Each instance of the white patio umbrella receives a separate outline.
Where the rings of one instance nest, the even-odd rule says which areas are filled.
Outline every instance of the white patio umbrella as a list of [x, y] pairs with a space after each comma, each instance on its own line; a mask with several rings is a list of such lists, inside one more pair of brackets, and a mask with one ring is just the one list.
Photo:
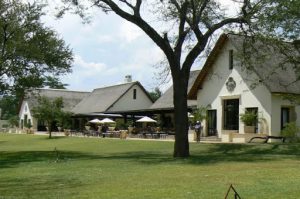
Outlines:
[[116, 122], [108, 118], [104, 118], [106, 119], [102, 119], [101, 122], [102, 123], [114, 123]]
[[142, 118], [136, 121], [136, 122], [140, 122], [151, 123], [156, 123], [157, 121], [153, 119], [146, 116]]
[[100, 120], [96, 118], [96, 119], [91, 120], [88, 122], [93, 123], [97, 124], [102, 123], [101, 120]]
[[188, 113], [188, 117], [190, 118], [194, 118], [194, 115], [189, 112]]

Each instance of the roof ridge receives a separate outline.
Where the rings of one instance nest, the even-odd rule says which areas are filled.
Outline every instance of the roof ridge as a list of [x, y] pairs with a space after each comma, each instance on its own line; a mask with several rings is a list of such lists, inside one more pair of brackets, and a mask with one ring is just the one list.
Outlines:
[[46, 90], [51, 91], [55, 91], [70, 92], [85, 93], [91, 93], [91, 91], [80, 91], [65, 89], [60, 89], [46, 88], [36, 88], [32, 90], [43, 90], [48, 91]]
[[124, 85], [129, 84], [134, 84], [139, 82], [137, 81], [132, 81], [134, 82], [129, 82], [117, 84], [113, 85], [107, 86], [96, 88], [92, 91], [108, 88], [115, 87]]

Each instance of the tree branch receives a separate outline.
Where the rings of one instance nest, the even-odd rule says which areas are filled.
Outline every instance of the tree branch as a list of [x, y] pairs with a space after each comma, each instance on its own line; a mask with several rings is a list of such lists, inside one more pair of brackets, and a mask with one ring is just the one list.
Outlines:
[[209, 37], [202, 37], [202, 39], [198, 41], [196, 45], [193, 48], [188, 54], [182, 66], [182, 70], [186, 72], [189, 72], [191, 67], [200, 53], [204, 50], [207, 43]]
[[200, 20], [202, 16], [203, 11], [205, 8], [209, 0], [205, 0], [202, 5], [200, 9], [199, 13], [197, 13], [197, 6], [195, 4], [194, 0], [191, 0], [192, 17], [192, 20], [187, 19], [187, 22], [193, 31], [197, 39], [197, 40], [201, 40], [201, 39], [203, 35], [201, 31], [200, 30], [198, 25]]
[[204, 34], [204, 37], [208, 37], [212, 35], [215, 31], [228, 24], [237, 23], [245, 23], [248, 21], [243, 17], [239, 17], [235, 18], [229, 18], [225, 19], [222, 21], [211, 26], [208, 31]]
[[[100, 1], [104, 3], [108, 6], [118, 15], [126, 20], [131, 22], [136, 25], [144, 31], [156, 44], [165, 54], [170, 64], [175, 64], [175, 58], [174, 53], [171, 46], [170, 45], [169, 41], [161, 36], [156, 30], [145, 21], [142, 18], [139, 14], [137, 15], [132, 15], [121, 9], [116, 3], [111, 0], [102, 0]], [[142, 2], [139, 3], [137, 2], [136, 11], [137, 13], [137, 7], [138, 9]], [[138, 1], [142, 1], [143, 0], [138, 0]]]
[[118, 0], [123, 3], [124, 3], [134, 11], [135, 11], [135, 6], [134, 6], [131, 4], [126, 0]]
[[180, 63], [182, 48], [185, 38], [189, 31], [186, 31], [184, 30], [186, 22], [187, 8], [188, 4], [186, 1], [182, 6], [180, 10], [179, 11], [180, 16], [179, 19], [180, 20], [178, 32], [178, 37], [177, 42], [174, 49], [175, 53], [175, 57], [176, 56], [179, 63]]
[[139, 16], [140, 18], [140, 9], [142, 2], [142, 0], [137, 0], [136, 3], [134, 13], [135, 16]]

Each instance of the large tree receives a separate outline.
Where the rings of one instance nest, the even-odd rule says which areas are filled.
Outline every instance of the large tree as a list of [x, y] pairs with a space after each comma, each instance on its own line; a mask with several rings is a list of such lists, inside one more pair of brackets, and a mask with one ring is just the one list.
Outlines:
[[278, 0], [231, 0], [236, 10], [234, 13], [224, 9], [218, 0], [123, 0], [64, 0], [65, 6], [60, 14], [71, 9], [75, 8], [75, 12], [82, 14], [89, 2], [94, 6], [107, 13], [112, 12], [142, 29], [146, 34], [163, 52], [168, 63], [170, 69], [173, 82], [174, 95], [173, 95], [175, 111], [175, 134], [174, 157], [188, 157], [189, 155], [187, 105], [187, 91], [190, 69], [204, 51], [211, 38], [221, 30], [227, 28], [236, 30], [240, 29], [245, 33], [262, 33], [266, 35], [272, 33], [273, 36], [283, 35], [287, 36], [289, 34], [280, 34], [288, 30], [292, 35], [299, 30], [299, 0], [293, 0], [286, 1]]
[[[21, 96], [26, 88], [41, 87], [46, 84], [50, 77], [57, 77], [60, 75], [71, 72], [71, 65], [73, 61], [72, 52], [62, 39], [52, 30], [44, 26], [40, 19], [44, 15], [43, 10], [43, 6], [35, 3], [24, 3], [24, 1], [18, 0], [0, 0], [0, 93], [12, 93]], [[52, 85], [54, 79], [58, 83], [58, 79], [52, 78]]]

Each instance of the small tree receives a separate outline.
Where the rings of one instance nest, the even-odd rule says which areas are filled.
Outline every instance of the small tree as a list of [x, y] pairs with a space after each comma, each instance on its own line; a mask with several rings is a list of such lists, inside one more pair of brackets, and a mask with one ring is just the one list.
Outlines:
[[57, 121], [57, 125], [63, 128], [64, 129], [69, 129], [71, 125], [71, 117], [72, 113], [70, 112], [65, 111], [61, 111], [57, 116], [56, 121]]
[[8, 121], [10, 125], [10, 127], [12, 127], [13, 128], [18, 126], [19, 124], [19, 117], [17, 116], [13, 116], [9, 118]]
[[50, 99], [46, 97], [39, 97], [38, 102], [38, 106], [37, 106], [32, 109], [33, 115], [36, 118], [40, 120], [44, 120], [48, 128], [49, 138], [51, 138], [52, 126], [53, 122], [58, 121], [62, 121], [62, 118], [66, 119], [65, 118], [65, 116], [68, 114], [62, 110], [63, 106], [63, 100], [60, 96], [60, 98], [56, 98], [53, 100]]
[[193, 123], [196, 123], [197, 121], [201, 121], [200, 122], [205, 119], [206, 119], [206, 113], [207, 109], [204, 107], [200, 107], [196, 109], [195, 109], [192, 114], [193, 114], [194, 118], [193, 116]]
[[291, 122], [286, 124], [281, 132], [281, 135], [286, 137], [290, 139], [290, 141], [295, 142], [299, 141], [298, 135], [297, 135], [300, 131], [300, 127], [297, 126], [295, 122]]

